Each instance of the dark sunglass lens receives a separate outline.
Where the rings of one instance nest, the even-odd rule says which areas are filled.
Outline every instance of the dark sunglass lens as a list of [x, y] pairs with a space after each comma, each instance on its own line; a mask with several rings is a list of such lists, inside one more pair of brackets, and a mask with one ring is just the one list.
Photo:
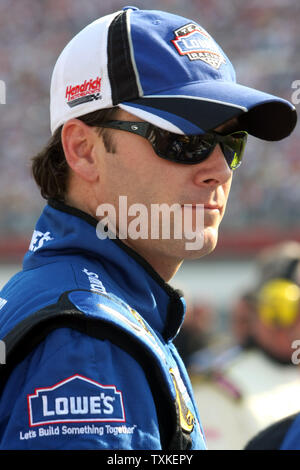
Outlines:
[[233, 149], [227, 145], [223, 143], [221, 143], [221, 146], [223, 153], [228, 165], [232, 170], [237, 168], [241, 163], [241, 161], [238, 153]]
[[[184, 139], [181, 139], [178, 135], [156, 128], [153, 132], [148, 139], [152, 145], [155, 151], [159, 156], [172, 161], [184, 161], [184, 150], [185, 144]], [[183, 138], [186, 136], [182, 136]]]
[[221, 143], [221, 147], [224, 154], [226, 160], [230, 168], [233, 170], [239, 167], [242, 161], [242, 159], [247, 140], [247, 132], [236, 132], [236, 133], [226, 136], [224, 140]]
[[158, 128], [152, 128], [150, 133], [147, 137], [157, 154], [161, 157], [179, 163], [198, 163], [204, 161], [211, 153], [217, 144], [220, 144], [226, 160], [231, 169], [235, 169], [240, 165], [247, 138], [247, 132], [237, 132], [227, 136], [219, 136], [215, 133], [210, 133], [203, 135], [191, 136], [174, 134]]
[[169, 139], [168, 157], [174, 161], [180, 162], [184, 162], [193, 158], [193, 157], [190, 139], [188, 136], [181, 136], [172, 134], [170, 140]]
[[206, 159], [209, 155], [214, 147], [215, 143], [214, 137], [212, 135], [200, 136], [190, 136], [167, 133], [158, 132], [160, 133], [156, 133], [155, 143], [153, 143], [156, 152], [161, 156], [171, 161], [185, 163], [197, 163]]
[[185, 159], [185, 143], [180, 140], [177, 138], [174, 139], [169, 141], [169, 144], [167, 152], [167, 158], [168, 158], [174, 161], [184, 161]]
[[191, 138], [190, 151], [194, 161], [196, 162], [200, 162], [206, 159], [210, 155], [214, 148], [216, 144], [215, 140], [213, 135], [208, 134], [204, 136], [195, 136]]

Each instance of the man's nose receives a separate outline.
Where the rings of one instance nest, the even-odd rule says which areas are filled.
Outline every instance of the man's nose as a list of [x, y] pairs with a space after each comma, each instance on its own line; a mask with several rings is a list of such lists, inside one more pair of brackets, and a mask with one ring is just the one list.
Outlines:
[[206, 160], [196, 165], [195, 164], [194, 182], [198, 185], [220, 185], [225, 183], [231, 178], [232, 172], [225, 158], [221, 148], [218, 144], [213, 151]]

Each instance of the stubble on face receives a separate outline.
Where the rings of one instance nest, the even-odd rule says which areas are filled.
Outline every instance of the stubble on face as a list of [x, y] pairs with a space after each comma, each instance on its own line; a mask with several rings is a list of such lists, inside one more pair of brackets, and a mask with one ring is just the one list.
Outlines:
[[[218, 237], [218, 228], [223, 216], [230, 188], [231, 180], [217, 187], [193, 187], [191, 180], [194, 170], [191, 166], [172, 163], [157, 156], [149, 142], [145, 138], [120, 131], [110, 130], [115, 152], [106, 154], [101, 156], [100, 170], [101, 178], [98, 196], [99, 203], [104, 202], [115, 205], [118, 223], [119, 217], [118, 211], [119, 201], [119, 196], [127, 196], [127, 207], [137, 204], [143, 204], [148, 209], [148, 235], [146, 239], [122, 239], [125, 243], [146, 258], [158, 270], [157, 266], [164, 261], [169, 265], [173, 264], [180, 265], [183, 259], [195, 259], [208, 254], [215, 249]], [[151, 206], [165, 204], [170, 207], [174, 204], [180, 205], [182, 211], [185, 204], [213, 201], [222, 199], [223, 208], [221, 213], [210, 211], [204, 211], [203, 245], [200, 249], [186, 250], [186, 244], [192, 241], [184, 238], [183, 226], [184, 216], [182, 212], [182, 239], [174, 239], [174, 221], [170, 223], [170, 239], [164, 239], [161, 235], [159, 239], [151, 239]], [[118, 118], [126, 120], [137, 120], [136, 117], [122, 111]], [[127, 216], [127, 226], [134, 220], [134, 216]], [[192, 214], [192, 227], [195, 231], [195, 214]]]

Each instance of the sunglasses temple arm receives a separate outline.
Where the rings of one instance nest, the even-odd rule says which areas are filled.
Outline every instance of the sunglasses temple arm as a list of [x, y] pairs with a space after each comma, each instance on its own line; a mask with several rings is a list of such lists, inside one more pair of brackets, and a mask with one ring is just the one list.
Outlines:
[[120, 130], [126, 131], [135, 134], [139, 135], [143, 137], [148, 137], [150, 128], [152, 127], [150, 123], [144, 122], [119, 121], [116, 121], [118, 120], [110, 122], [104, 123], [100, 126], [102, 127]]

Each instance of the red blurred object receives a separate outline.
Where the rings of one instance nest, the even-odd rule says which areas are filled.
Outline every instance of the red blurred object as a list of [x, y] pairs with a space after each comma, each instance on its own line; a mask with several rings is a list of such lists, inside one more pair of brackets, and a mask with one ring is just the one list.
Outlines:
[[21, 262], [24, 256], [28, 249], [30, 241], [29, 239], [19, 238], [2, 238], [0, 241], [0, 262]]

